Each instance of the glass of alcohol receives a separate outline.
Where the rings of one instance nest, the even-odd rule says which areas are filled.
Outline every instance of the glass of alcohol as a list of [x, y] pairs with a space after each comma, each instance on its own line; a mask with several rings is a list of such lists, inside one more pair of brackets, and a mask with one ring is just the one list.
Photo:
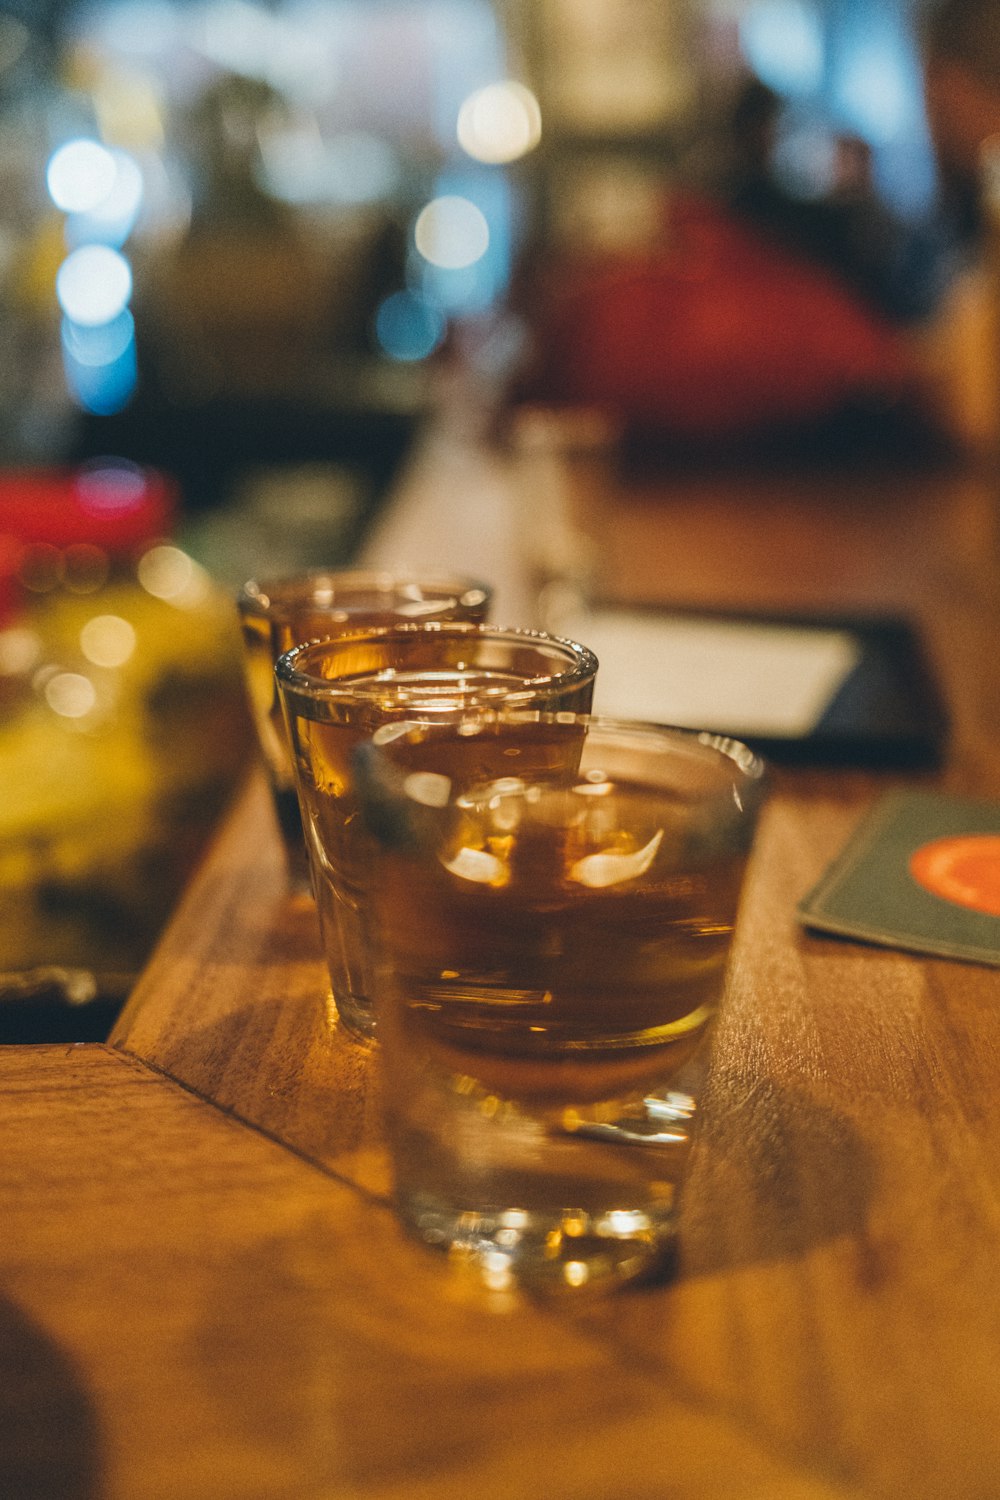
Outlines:
[[308, 865], [290, 755], [273, 666], [281, 654], [302, 642], [395, 623], [443, 620], [485, 621], [493, 593], [487, 584], [464, 577], [436, 577], [392, 571], [358, 570], [316, 570], [280, 578], [245, 583], [237, 598], [244, 645], [245, 678], [262, 757], [269, 780], [292, 887], [306, 893], [310, 888]]
[[385, 738], [414, 725], [460, 724], [473, 708], [487, 718], [505, 708], [574, 715], [589, 710], [598, 663], [586, 646], [539, 632], [449, 621], [395, 626], [297, 646], [279, 657], [275, 671], [285, 716], [322, 935], [335, 1003], [341, 1022], [358, 1037], [374, 1035], [370, 964], [370, 870], [374, 851], [371, 836], [359, 816], [352, 771], [353, 750], [379, 730]]
[[640, 723], [579, 716], [513, 713], [375, 738], [355, 754], [355, 774], [362, 810], [378, 843], [374, 874], [376, 1007], [385, 1084], [385, 1112], [398, 1212], [410, 1232], [471, 1267], [488, 1287], [546, 1290], [613, 1286], [663, 1267], [675, 1234], [678, 1196], [694, 1128], [712, 1024], [722, 997], [744, 874], [762, 800], [764, 765], [746, 746], [720, 737]]

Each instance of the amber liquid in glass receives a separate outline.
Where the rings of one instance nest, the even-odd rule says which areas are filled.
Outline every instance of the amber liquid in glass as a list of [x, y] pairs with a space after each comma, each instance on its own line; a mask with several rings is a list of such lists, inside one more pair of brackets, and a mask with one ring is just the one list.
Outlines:
[[363, 591], [353, 586], [335, 607], [309, 609], [305, 603], [283, 614], [280, 610], [269, 616], [241, 610], [245, 674], [250, 702], [270, 780], [283, 841], [293, 863], [304, 860], [303, 828], [279, 694], [274, 680], [274, 664], [282, 653], [309, 640], [336, 638], [350, 632], [428, 620], [481, 622], [487, 610], [487, 598], [477, 591], [468, 603], [457, 594], [413, 585], [413, 599], [403, 599], [395, 588], [382, 590], [373, 585]]
[[[649, 726], [548, 715], [542, 724], [498, 723], [472, 767], [457, 735], [427, 733], [426, 746], [414, 746], [410, 735], [390, 745], [361, 783], [366, 809], [378, 814], [379, 854], [371, 880], [380, 958], [374, 975], [384, 1080], [383, 1099], [397, 1210], [406, 1226], [427, 1244], [440, 1246], [494, 1290], [520, 1284], [550, 1291], [613, 1285], [664, 1269], [676, 1231], [677, 1205], [708, 1062], [708, 1040], [723, 991], [745, 867], [758, 808], [759, 763], [699, 737]], [[432, 780], [439, 767], [452, 778], [445, 788]]]
[[[394, 1023], [405, 1033], [407, 1048], [509, 1100], [554, 1107], [612, 1099], [666, 1084], [689, 1061], [709, 1027], [721, 991], [743, 873], [742, 855], [698, 859], [682, 848], [670, 854], [663, 837], [650, 869], [634, 878], [605, 885], [584, 882], [604, 879], [608, 850], [595, 797], [591, 830], [549, 825], [533, 819], [507, 834], [468, 823], [458, 836], [466, 841], [447, 865], [390, 853], [383, 862], [378, 913], [392, 962]], [[625, 799], [653, 839], [662, 796], [643, 811], [644, 789], [616, 784], [614, 797]], [[610, 855], [627, 867], [630, 840], [619, 834]]]
[[[293, 747], [300, 769], [299, 790], [307, 822], [307, 840], [312, 851], [313, 881], [325, 951], [337, 1002], [361, 998], [371, 1006], [371, 978], [368, 968], [371, 943], [366, 934], [371, 897], [370, 878], [376, 851], [360, 813], [353, 781], [352, 758], [357, 747], [393, 721], [433, 725], [452, 718], [465, 708], [504, 704], [510, 692], [524, 687], [524, 678], [498, 671], [448, 670], [388, 674], [376, 687], [366, 678], [365, 694], [327, 707], [331, 718], [321, 722], [296, 716], [292, 724]], [[433, 744], [433, 771], [454, 777], [458, 784], [493, 780], [500, 776], [534, 775], [565, 767], [579, 752], [581, 735], [558, 726], [534, 725], [512, 737], [484, 732]], [[418, 744], [410, 749], [419, 764], [424, 758]], [[579, 693], [589, 696], [590, 684]]]

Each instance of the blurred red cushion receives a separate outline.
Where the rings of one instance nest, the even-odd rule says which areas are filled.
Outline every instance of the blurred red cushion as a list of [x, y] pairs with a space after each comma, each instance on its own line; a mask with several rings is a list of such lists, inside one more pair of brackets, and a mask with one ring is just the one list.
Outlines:
[[524, 394], [532, 399], [610, 406], [632, 425], [688, 439], [735, 438], [816, 420], [858, 397], [895, 398], [906, 389], [910, 366], [902, 337], [832, 276], [709, 201], [691, 198], [673, 205], [670, 246], [646, 259], [570, 265], [547, 285], [536, 326], [538, 357]]

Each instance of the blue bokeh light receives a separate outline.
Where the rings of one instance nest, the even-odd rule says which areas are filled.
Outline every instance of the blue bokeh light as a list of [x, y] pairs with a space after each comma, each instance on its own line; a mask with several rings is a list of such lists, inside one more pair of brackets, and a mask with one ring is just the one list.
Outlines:
[[806, 96], [821, 88], [824, 67], [824, 37], [819, 17], [814, 9], [798, 0], [765, 0], [747, 10], [740, 23], [740, 40], [746, 58], [759, 77], [780, 93], [792, 96]]
[[416, 362], [426, 358], [438, 348], [446, 332], [446, 320], [438, 308], [425, 297], [413, 291], [406, 290], [393, 293], [382, 301], [375, 314], [375, 333], [379, 346], [389, 358], [402, 362]]
[[104, 325], [80, 325], [67, 318], [62, 323], [62, 352], [65, 377], [72, 396], [82, 408], [96, 415], [111, 415], [123, 409], [132, 397], [137, 383], [137, 358], [134, 325], [131, 313], [126, 310]]

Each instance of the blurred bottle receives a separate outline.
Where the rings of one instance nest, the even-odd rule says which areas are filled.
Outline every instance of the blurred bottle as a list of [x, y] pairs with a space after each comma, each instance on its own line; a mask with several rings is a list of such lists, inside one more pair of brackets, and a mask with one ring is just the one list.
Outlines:
[[527, 403], [514, 408], [509, 421], [509, 441], [518, 509], [515, 521], [522, 564], [534, 604], [536, 626], [564, 634], [580, 624], [607, 579], [609, 542], [618, 492], [617, 470], [622, 432], [614, 413], [596, 406], [549, 406]]
[[[101, 462], [76, 470], [0, 471], [0, 644], [0, 779], [5, 789], [0, 818], [0, 1002], [57, 995], [64, 1003], [120, 1005], [176, 900], [246, 761], [250, 740], [231, 602], [169, 537], [175, 509], [172, 488], [163, 475], [123, 462]], [[0, 1033], [12, 1014], [10, 1007], [0, 1003]]]

